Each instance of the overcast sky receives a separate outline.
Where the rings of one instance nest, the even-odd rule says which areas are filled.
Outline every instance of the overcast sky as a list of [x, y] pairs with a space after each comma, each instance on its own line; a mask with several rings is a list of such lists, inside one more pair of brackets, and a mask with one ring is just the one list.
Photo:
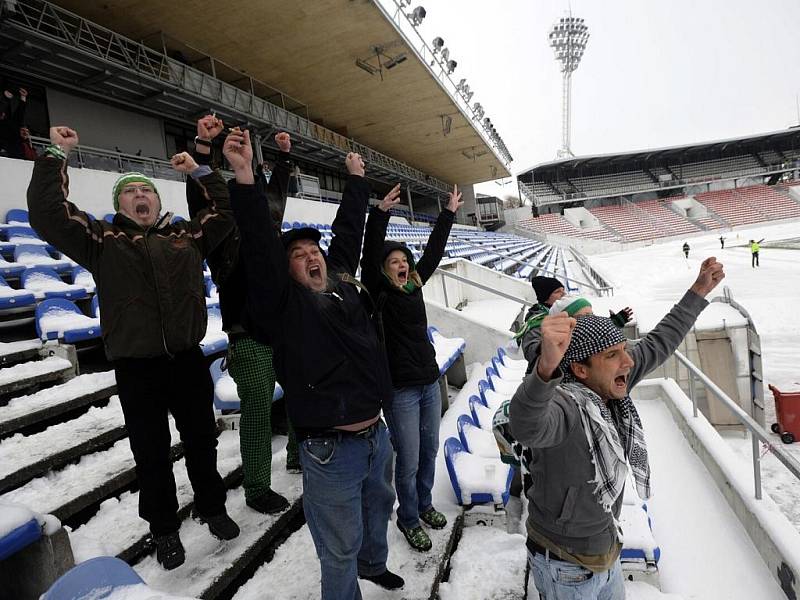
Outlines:
[[[572, 151], [577, 155], [608, 153], [713, 140], [782, 129], [798, 123], [796, 96], [800, 91], [800, 0], [571, 0], [573, 16], [584, 18], [591, 35], [583, 60], [573, 79]], [[419, 29], [427, 42], [440, 35], [458, 64], [453, 78], [465, 77], [475, 93], [472, 102], [480, 101], [515, 159], [511, 166], [513, 174], [554, 158], [561, 142], [561, 75], [546, 36], [554, 21], [567, 14], [568, 0], [419, 0], [428, 13]], [[516, 192], [516, 186], [487, 183], [477, 187], [478, 191], [499, 195]]]

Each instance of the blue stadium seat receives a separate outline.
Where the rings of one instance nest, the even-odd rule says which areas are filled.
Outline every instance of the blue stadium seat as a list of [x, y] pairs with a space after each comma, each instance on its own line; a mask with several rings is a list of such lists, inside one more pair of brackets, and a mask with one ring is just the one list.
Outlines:
[[41, 598], [41, 600], [77, 600], [83, 598], [91, 598], [95, 600], [101, 600], [112, 594], [117, 588], [145, 583], [133, 568], [119, 558], [107, 556], [102, 556], [87, 560], [77, 565], [59, 578]]
[[470, 412], [473, 423], [479, 427], [483, 426], [482, 425], [478, 413], [478, 406], [488, 407], [487, 403], [483, 399], [476, 395], [472, 395], [468, 400], [468, 404], [470, 409]]
[[469, 426], [476, 427], [475, 423], [470, 415], [463, 414], [458, 417], [457, 424], [457, 429], [460, 441], [465, 450], [469, 452], [470, 450], [468, 442], [466, 435], [464, 431], [465, 427]]
[[25, 270], [26, 266], [18, 263], [13, 262], [9, 262], [0, 254], [0, 275], [7, 277], [19, 277], [24, 270]]
[[[52, 298], [41, 302], [37, 307], [35, 313], [35, 323], [37, 334], [42, 340], [54, 340], [59, 339], [59, 330], [63, 331], [63, 338], [64, 342], [72, 344], [79, 342], [101, 337], [100, 323], [92, 322], [94, 319], [83, 314], [73, 302], [62, 298]], [[74, 323], [66, 327], [60, 325], [58, 330], [44, 332], [42, 320], [57, 313], [68, 318], [74, 316]]]
[[4, 277], [0, 276], [0, 309], [9, 309], [35, 305], [36, 300], [34, 294], [26, 290], [15, 290], [9, 286]]
[[41, 536], [41, 527], [35, 517], [16, 527], [1, 537], [0, 538], [0, 562], [38, 540]]
[[103, 220], [109, 223], [113, 223], [113, 220], [115, 216], [115, 213], [108, 213], [104, 215]]
[[[513, 476], [513, 469], [508, 465], [504, 464], [498, 460], [488, 463], [492, 459], [487, 459], [475, 456], [466, 451], [459, 440], [454, 437], [449, 437], [444, 444], [446, 467], [458, 503], [463, 505], [490, 503], [495, 503], [495, 496], [493, 492], [500, 491], [500, 500], [503, 504], [507, 504], [510, 493], [510, 487]], [[503, 491], [497, 490], [473, 491], [468, 499], [462, 492], [462, 488], [459, 482], [459, 474], [455, 463], [464, 459], [459, 459], [459, 455], [463, 453], [465, 459], [469, 455], [471, 461], [481, 464], [493, 464], [495, 469], [499, 469], [507, 473], [505, 480], [505, 485]], [[465, 471], [469, 471], [468, 467]]]
[[221, 357], [213, 361], [210, 366], [210, 372], [214, 386], [214, 407], [219, 410], [240, 410], [240, 400], [236, 389], [236, 385], [229, 373], [225, 364], [225, 358]]
[[29, 291], [40, 294], [45, 298], [65, 298], [74, 300], [88, 297], [88, 293], [85, 288], [65, 283], [56, 272], [52, 268], [41, 266], [29, 267], [22, 273], [21, 278], [22, 287]]
[[203, 354], [207, 357], [220, 352], [226, 351], [228, 347], [228, 341], [227, 336], [222, 330], [222, 323], [221, 314], [219, 308], [211, 307], [208, 310], [208, 323], [206, 335], [200, 343]]
[[73, 268], [71, 272], [71, 277], [73, 285], [84, 287], [89, 293], [94, 293], [96, 289], [96, 285], [92, 275], [87, 269], [78, 265]]
[[72, 269], [72, 265], [70, 261], [65, 259], [55, 259], [50, 256], [46, 247], [42, 245], [24, 245], [17, 245], [14, 249], [14, 260], [27, 266], [32, 267], [47, 267], [53, 269], [58, 272], [67, 272]]
[[100, 317], [99, 298], [97, 294], [95, 294], [92, 299], [91, 304], [91, 316], [98, 318]]
[[29, 214], [27, 210], [21, 209], [10, 209], [6, 214], [5, 223], [29, 223]]
[[483, 379], [478, 382], [478, 390], [482, 401], [486, 404], [486, 399], [484, 394], [486, 390], [490, 390], [495, 391], [490, 381], [488, 381]]
[[527, 368], [527, 361], [523, 360], [517, 360], [510, 358], [504, 348], [500, 347], [502, 348], [498, 348], [497, 355], [500, 361], [504, 366], [518, 368]]

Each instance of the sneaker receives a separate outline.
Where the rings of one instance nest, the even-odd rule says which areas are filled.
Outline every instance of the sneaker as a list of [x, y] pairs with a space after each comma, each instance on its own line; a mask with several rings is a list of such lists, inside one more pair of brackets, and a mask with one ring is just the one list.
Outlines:
[[430, 550], [432, 546], [432, 542], [428, 535], [421, 526], [419, 526], [412, 528], [404, 528], [398, 521], [397, 526], [404, 535], [407, 541], [412, 548], [418, 551], [423, 552]]
[[443, 529], [447, 524], [447, 519], [443, 514], [432, 507], [420, 515], [420, 519], [433, 529]]
[[183, 564], [185, 560], [185, 551], [180, 539], [179, 534], [177, 531], [159, 536], [155, 536], [154, 539], [156, 546], [156, 557], [158, 562], [166, 570], [172, 570]]
[[289, 503], [287, 499], [269, 488], [264, 493], [252, 499], [246, 499], [247, 506], [261, 513], [268, 514], [275, 514], [284, 511], [289, 507]]
[[213, 516], [205, 516], [193, 511], [192, 516], [200, 522], [207, 524], [212, 535], [221, 540], [230, 540], [236, 538], [240, 532], [238, 525], [224, 512]]
[[387, 570], [383, 574], [371, 576], [359, 575], [358, 577], [372, 582], [379, 586], [389, 590], [393, 590], [401, 588], [404, 586], [404, 582], [403, 578]]

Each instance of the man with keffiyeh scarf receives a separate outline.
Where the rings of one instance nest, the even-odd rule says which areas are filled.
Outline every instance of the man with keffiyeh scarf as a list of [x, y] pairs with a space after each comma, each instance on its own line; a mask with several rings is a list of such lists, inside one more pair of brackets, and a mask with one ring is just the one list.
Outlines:
[[511, 400], [510, 423], [514, 438], [532, 450], [531, 472], [532, 486], [528, 491], [529, 513], [527, 524], [529, 561], [539, 595], [549, 600], [569, 598], [619, 600], [625, 597], [620, 565], [621, 535], [618, 522], [626, 479], [630, 468], [639, 495], [646, 500], [650, 495], [650, 470], [641, 421], [629, 394], [632, 387], [671, 356], [707, 304], [705, 298], [725, 276], [722, 265], [712, 257], [705, 260], [692, 287], [652, 331], [630, 348], [611, 319], [590, 315], [574, 318], [565, 313], [546, 317], [541, 323], [542, 339], [539, 357]]

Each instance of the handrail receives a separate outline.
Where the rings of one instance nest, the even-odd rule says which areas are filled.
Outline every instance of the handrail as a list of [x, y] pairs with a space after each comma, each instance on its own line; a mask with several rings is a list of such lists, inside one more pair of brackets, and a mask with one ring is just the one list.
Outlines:
[[756, 499], [762, 499], [759, 441], [765, 443], [773, 454], [796, 478], [800, 479], [800, 462], [782, 448], [771, 445], [770, 434], [748, 414], [691, 361], [679, 351], [675, 349], [674, 356], [686, 367], [689, 374], [689, 387], [694, 417], [698, 416], [697, 401], [694, 388], [694, 376], [698, 379], [706, 388], [726, 406], [737, 419], [744, 426], [751, 432], [755, 495]]
[[[462, 283], [468, 284], [493, 294], [522, 304], [525, 306], [534, 306], [535, 302], [503, 292], [491, 287], [476, 282], [438, 267], [435, 272], [447, 277], [454, 279]], [[445, 306], [449, 307], [445, 282], [443, 278], [442, 283], [445, 299]]]

